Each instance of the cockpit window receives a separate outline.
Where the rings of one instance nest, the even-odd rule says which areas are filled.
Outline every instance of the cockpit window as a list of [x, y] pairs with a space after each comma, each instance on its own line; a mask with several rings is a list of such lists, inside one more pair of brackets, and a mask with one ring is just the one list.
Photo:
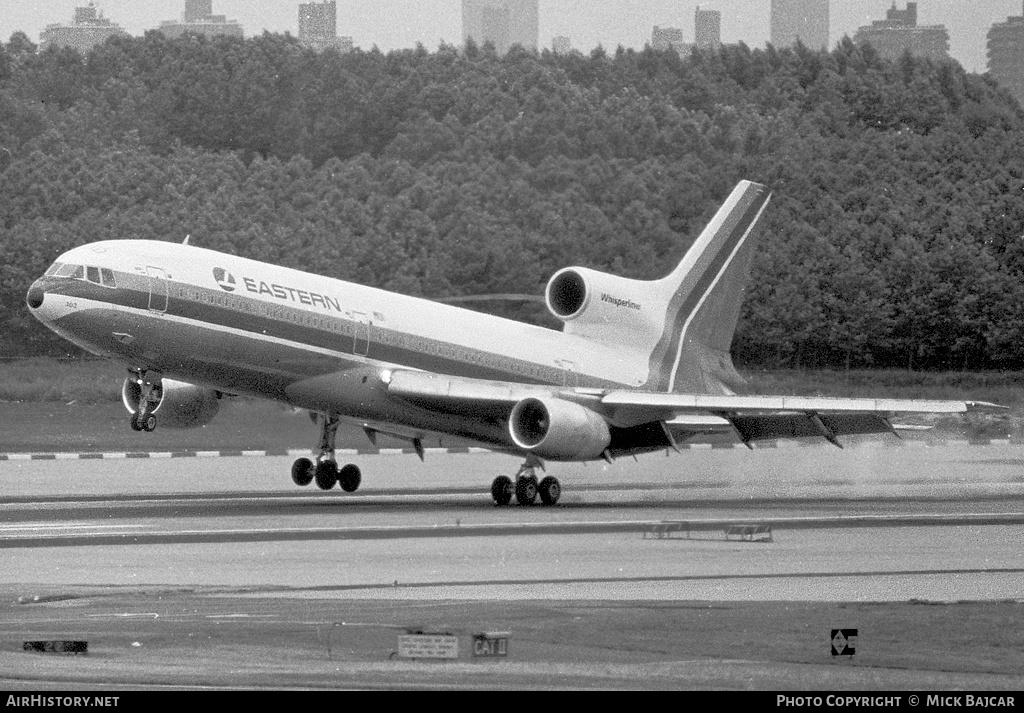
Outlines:
[[62, 277], [82, 279], [84, 278], [84, 269], [82, 265], [78, 265], [64, 264], [56, 273], [56, 277]]
[[105, 287], [116, 288], [116, 283], [114, 274], [111, 269], [92, 266], [86, 266], [69, 264], [55, 263], [45, 274], [63, 278], [82, 279]]

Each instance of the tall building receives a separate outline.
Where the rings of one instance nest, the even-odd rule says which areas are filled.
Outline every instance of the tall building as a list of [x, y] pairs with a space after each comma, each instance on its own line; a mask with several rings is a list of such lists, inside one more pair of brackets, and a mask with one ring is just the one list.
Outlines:
[[514, 45], [518, 44], [525, 48], [534, 50], [538, 49], [539, 25], [539, 0], [462, 0], [463, 38], [464, 42], [472, 39], [478, 46], [490, 41], [499, 54], [504, 54]]
[[1012, 93], [1019, 103], [1024, 104], [1024, 16], [1009, 16], [1006, 22], [993, 24], [988, 33], [987, 38], [988, 67], [991, 77]]
[[352, 37], [338, 37], [337, 32], [337, 13], [335, 0], [326, 0], [320, 3], [314, 2], [299, 4], [299, 32], [298, 37], [301, 45], [320, 51], [333, 47], [341, 51], [352, 51]]
[[557, 36], [553, 38], [552, 45], [553, 52], [557, 54], [566, 54], [570, 53], [572, 49], [570, 37], [564, 36]]
[[673, 27], [664, 27], [654, 26], [650, 44], [653, 49], [658, 50], [666, 50], [673, 47], [677, 53], [684, 54], [690, 51], [691, 45], [684, 42], [682, 29]]
[[697, 5], [695, 16], [695, 42], [698, 47], [705, 48], [714, 48], [721, 45], [721, 12], [710, 10], [703, 10]]
[[86, 7], [76, 7], [74, 21], [67, 23], [48, 24], [40, 36], [42, 50], [52, 47], [71, 47], [84, 54], [93, 47], [102, 43], [112, 36], [129, 34], [118, 25], [104, 17], [97, 9], [94, 3], [90, 2]]
[[777, 48], [792, 46], [799, 40], [804, 46], [814, 50], [829, 48], [829, 0], [771, 0], [770, 41]]
[[908, 2], [905, 10], [898, 10], [894, 0], [892, 8], [887, 12], [887, 19], [874, 21], [870, 26], [860, 27], [854, 35], [854, 42], [858, 44], [869, 43], [877, 50], [880, 56], [892, 60], [898, 59], [906, 52], [931, 59], [940, 60], [949, 58], [949, 33], [944, 25], [918, 26], [917, 21], [917, 2]]
[[187, 34], [193, 34], [209, 36], [226, 35], [240, 38], [244, 36], [243, 27], [235, 20], [227, 20], [226, 16], [212, 14], [212, 0], [186, 0], [184, 14], [180, 20], [162, 21], [158, 29], [168, 38], [175, 39]]

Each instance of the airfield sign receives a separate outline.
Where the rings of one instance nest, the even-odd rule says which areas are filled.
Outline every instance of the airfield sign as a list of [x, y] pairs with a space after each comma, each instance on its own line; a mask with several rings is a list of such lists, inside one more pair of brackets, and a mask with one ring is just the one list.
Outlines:
[[510, 632], [491, 632], [477, 634], [473, 636], [473, 657], [507, 657], [508, 653], [508, 641], [510, 636]]
[[458, 637], [446, 634], [405, 634], [398, 636], [398, 655], [403, 658], [430, 659], [458, 659]]

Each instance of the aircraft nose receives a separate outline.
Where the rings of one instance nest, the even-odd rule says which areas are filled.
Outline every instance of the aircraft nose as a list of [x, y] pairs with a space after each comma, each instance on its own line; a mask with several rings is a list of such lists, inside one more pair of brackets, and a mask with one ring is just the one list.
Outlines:
[[45, 295], [45, 291], [39, 283], [35, 283], [29, 289], [26, 300], [28, 305], [31, 309], [37, 309], [41, 307], [43, 303]]

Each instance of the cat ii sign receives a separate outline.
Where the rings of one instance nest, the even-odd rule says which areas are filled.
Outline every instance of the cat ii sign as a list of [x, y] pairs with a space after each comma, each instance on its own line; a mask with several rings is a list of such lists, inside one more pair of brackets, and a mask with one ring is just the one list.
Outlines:
[[510, 632], [490, 632], [473, 635], [473, 653], [474, 657], [507, 657], [508, 653], [508, 641], [510, 636]]

